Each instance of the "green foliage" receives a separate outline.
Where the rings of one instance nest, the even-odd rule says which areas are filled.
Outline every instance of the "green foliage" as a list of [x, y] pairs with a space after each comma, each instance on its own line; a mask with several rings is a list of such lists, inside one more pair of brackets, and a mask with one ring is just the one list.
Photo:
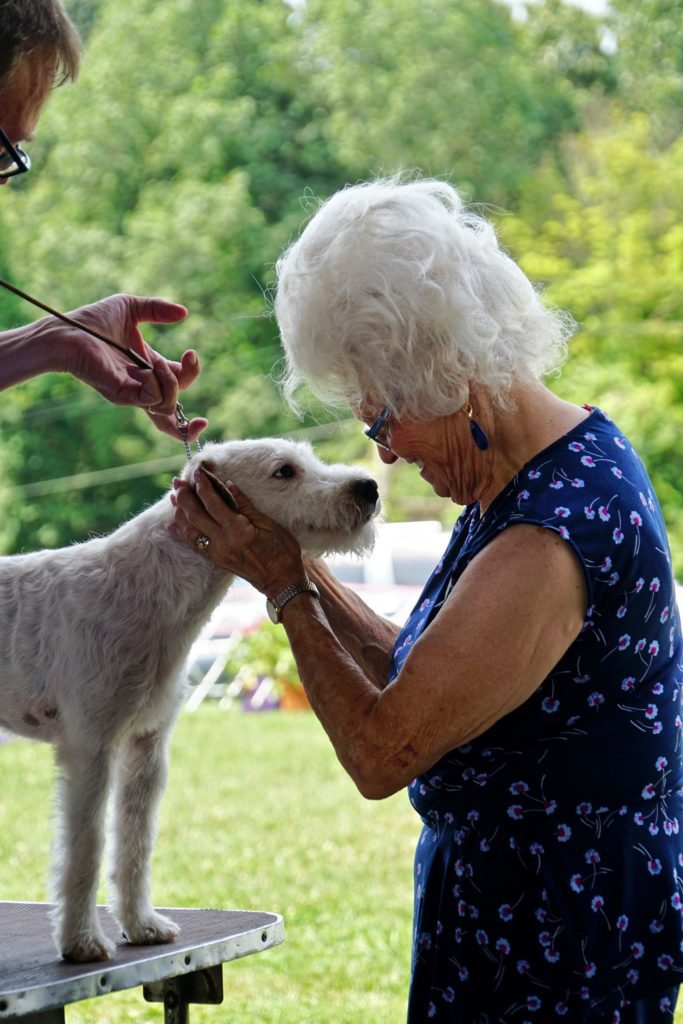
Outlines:
[[[181, 715], [173, 737], [169, 783], [161, 806], [160, 829], [154, 860], [153, 896], [159, 906], [238, 908], [276, 912], [284, 915], [286, 936], [284, 945], [234, 962], [224, 967], [225, 1001], [223, 1006], [192, 1006], [191, 1024], [217, 1024], [235, 1021], [275, 1024], [394, 1024], [405, 1017], [409, 975], [412, 899], [412, 857], [421, 825], [403, 792], [383, 802], [365, 802], [340, 767], [327, 739], [313, 714], [247, 714], [204, 705], [196, 713]], [[3, 798], [0, 804], [0, 882], [4, 899], [45, 901], [50, 829], [52, 758], [48, 747], [23, 740], [0, 746]], [[70, 1024], [109, 1024], [162, 1022], [163, 1007], [143, 1002], [142, 992], [137, 989], [73, 1005], [66, 1010]]]
[[620, 95], [630, 109], [648, 112], [657, 140], [666, 145], [680, 136], [683, 121], [681, 103], [681, 95], [683, 88], [683, 8], [680, 0], [611, 0], [611, 14], [609, 22], [615, 34], [618, 45], [614, 58], [614, 67]]
[[254, 630], [241, 636], [236, 645], [231, 651], [224, 670], [231, 678], [241, 673], [247, 687], [253, 687], [260, 678], [268, 677], [273, 679], [278, 687], [287, 686], [299, 688], [301, 685], [292, 651], [284, 629], [268, 621], [261, 624]]
[[[630, 434], [652, 473], [669, 521], [679, 573], [683, 546], [681, 462], [681, 186], [680, 97], [683, 45], [680, 0], [612, 0], [610, 15], [598, 19], [558, 0], [528, 5], [528, 20], [516, 23], [506, 5], [487, 0], [363, 3], [359, 0], [310, 0], [305, 6], [218, 0], [71, 0], [70, 7], [86, 38], [81, 81], [55, 91], [32, 148], [35, 171], [3, 190], [0, 205], [0, 274], [67, 310], [116, 290], [161, 294], [187, 303], [191, 316], [179, 327], [145, 329], [148, 340], [173, 357], [190, 345], [199, 350], [205, 371], [184, 402], [190, 414], [208, 414], [212, 437], [254, 436], [302, 430], [283, 404], [273, 379], [281, 353], [267, 298], [275, 260], [311, 209], [311, 196], [325, 197], [345, 183], [402, 168], [448, 176], [474, 199], [516, 213], [499, 217], [502, 233], [531, 277], [544, 283], [552, 300], [574, 312], [582, 328], [557, 389], [569, 398], [603, 404]], [[2, 423], [11, 438], [1, 454], [0, 543], [5, 551], [67, 543], [110, 528], [159, 494], [182, 455], [179, 446], [155, 433], [141, 412], [113, 409], [78, 383], [54, 375], [4, 393]], [[378, 473], [389, 517], [453, 519], [456, 509], [437, 498], [410, 467], [381, 467], [357, 428], [314, 405], [303, 429], [328, 459], [364, 460]], [[0, 329], [33, 317], [26, 305], [4, 293], [0, 295]], [[131, 472], [105, 484], [82, 475], [127, 466]], [[606, 29], [613, 33], [617, 49], [603, 46]]]
[[464, 191], [477, 199], [492, 202], [508, 202], [546, 147], [574, 122], [574, 99], [566, 81], [531, 57], [525, 33], [511, 19], [507, 8], [491, 0], [468, 0], [455, 4], [432, 0], [419, 4], [419, 16], [412, 0], [394, 0], [390, 3], [369, 4], [359, 0], [316, 1], [307, 5], [304, 58], [310, 71], [311, 85], [321, 98], [324, 134], [341, 159], [351, 179], [416, 167], [429, 174], [450, 175]]
[[600, 405], [617, 420], [639, 451], [651, 475], [667, 519], [677, 574], [683, 573], [683, 458], [680, 451], [683, 434], [683, 228], [683, 140], [660, 149], [653, 140], [648, 120], [642, 113], [624, 117], [616, 107], [612, 118], [595, 130], [581, 132], [566, 141], [561, 169], [546, 161], [529, 181], [521, 197], [518, 219], [502, 222], [501, 229], [530, 277], [547, 283], [549, 300], [574, 312], [581, 329], [571, 348], [571, 357], [555, 389], [570, 400]]
[[528, 22], [524, 36], [527, 44], [529, 59], [537, 61], [554, 80], [564, 83], [571, 96], [573, 105], [580, 110], [598, 96], [610, 95], [615, 91], [617, 84], [613, 57], [603, 48], [602, 39], [605, 26], [593, 15], [563, 0], [546, 0], [542, 3], [528, 6]]

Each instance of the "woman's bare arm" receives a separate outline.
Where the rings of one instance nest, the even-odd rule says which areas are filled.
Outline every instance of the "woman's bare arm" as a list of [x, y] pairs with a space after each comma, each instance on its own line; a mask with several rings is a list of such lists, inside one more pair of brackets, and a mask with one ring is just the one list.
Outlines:
[[[319, 600], [306, 591], [284, 604], [282, 618], [306, 693], [341, 762], [363, 795], [374, 800], [391, 795], [437, 762], [446, 753], [480, 735], [530, 697], [560, 659], [581, 630], [587, 605], [587, 590], [582, 566], [570, 546], [555, 532], [522, 523], [504, 530], [472, 560], [460, 577], [438, 614], [416, 641], [396, 678], [389, 685], [379, 686], [376, 673], [363, 670], [336, 635]], [[194, 492], [183, 481], [177, 492], [176, 528], [188, 543], [194, 543], [199, 532], [209, 536], [212, 561], [244, 577], [270, 598], [306, 576], [300, 549], [293, 537], [258, 511], [235, 489], [240, 512], [232, 511], [201, 475]], [[334, 614], [341, 616], [341, 603], [335, 603]]]
[[479, 736], [525, 701], [548, 675], [581, 630], [588, 602], [582, 567], [570, 546], [551, 530], [521, 524], [504, 531], [471, 561], [436, 617], [414, 645], [395, 681], [380, 691], [341, 650], [318, 603], [307, 595], [284, 606], [283, 620], [306, 692], [341, 761], [363, 795], [375, 799], [390, 796], [455, 748]]
[[387, 685], [392, 651], [399, 627], [376, 613], [350, 588], [338, 581], [324, 561], [304, 558], [304, 566], [308, 575], [319, 587], [322, 608], [331, 628], [341, 645], [378, 689], [383, 689]]

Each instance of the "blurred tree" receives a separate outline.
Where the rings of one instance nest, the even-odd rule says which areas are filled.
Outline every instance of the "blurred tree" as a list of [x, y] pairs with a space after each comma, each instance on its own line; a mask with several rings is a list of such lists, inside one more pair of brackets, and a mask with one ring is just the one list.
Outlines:
[[[280, 357], [276, 326], [267, 313], [276, 255], [298, 231], [313, 202], [351, 181], [404, 168], [447, 176], [476, 200], [521, 209], [521, 217], [502, 226], [531, 275], [549, 282], [551, 295], [584, 321], [572, 361], [559, 385], [586, 401], [586, 381], [612, 411], [630, 393], [636, 441], [647, 432], [646, 458], [658, 481], [671, 522], [682, 502], [676, 495], [675, 404], [680, 401], [678, 358], [681, 281], [680, 242], [672, 217], [681, 213], [676, 90], [680, 88], [680, 22], [674, 25], [677, 4], [654, 0], [614, 0], [607, 24], [557, 0], [529, 6], [527, 22], [514, 22], [507, 7], [492, 0], [385, 0], [380, 5], [351, 0], [309, 0], [307, 5], [241, 0], [69, 0], [87, 42], [80, 83], [55, 91], [32, 149], [35, 171], [3, 192], [0, 208], [0, 273], [66, 310], [116, 290], [155, 293], [186, 302], [191, 315], [183, 326], [146, 329], [148, 340], [172, 356], [191, 344], [199, 349], [206, 370], [185, 401], [188, 412], [209, 414], [212, 436], [256, 435], [303, 429], [284, 408], [271, 375]], [[159, 493], [183, 455], [179, 445], [155, 432], [142, 412], [114, 409], [77, 382], [55, 375], [3, 394], [3, 423], [12, 439], [0, 455], [0, 542], [8, 550], [64, 543], [110, 527]], [[303, 426], [328, 458], [374, 459], [361, 431], [314, 405]], [[440, 503], [408, 467], [391, 474], [386, 501], [393, 516], [453, 516], [452, 505]], [[0, 292], [0, 328], [36, 315], [23, 304]], [[605, 26], [615, 34], [616, 51], [603, 46]], [[80, 475], [67, 491], [48, 482]], [[647, 104], [649, 118], [620, 117]], [[85, 474], [95, 471], [110, 481], [95, 484]], [[119, 466], [128, 467], [128, 479], [114, 479]]]
[[530, 278], [547, 283], [549, 299], [572, 312], [582, 328], [572, 344], [572, 355], [555, 389], [570, 400], [603, 406], [629, 435], [649, 469], [669, 525], [677, 573], [683, 574], [683, 457], [680, 446], [683, 433], [683, 142], [680, 138], [664, 149], [655, 145], [650, 121], [642, 114], [624, 115], [617, 105], [610, 122], [592, 126], [565, 141], [561, 173], [551, 161], [545, 161], [523, 189], [517, 218], [500, 221], [501, 236], [511, 245]]
[[417, 167], [425, 174], [450, 176], [467, 194], [487, 202], [507, 203], [546, 148], [576, 122], [574, 95], [568, 81], [534, 58], [525, 29], [511, 19], [509, 10], [492, 0], [462, 0], [457, 5], [439, 0], [394, 0], [390, 3], [368, 4], [360, 0], [310, 0], [304, 19], [305, 31], [301, 58], [308, 70], [311, 91], [319, 97], [324, 135], [353, 178]]
[[[162, 294], [187, 302], [192, 314], [186, 325], [170, 330], [145, 329], [147, 338], [171, 355], [196, 344], [207, 368], [186, 404], [189, 411], [209, 414], [214, 436], [274, 432], [299, 424], [285, 412], [269, 373], [279, 354], [276, 329], [265, 315], [262, 277], [302, 215], [297, 198], [317, 166], [327, 168], [313, 144], [309, 150], [297, 142], [298, 123], [309, 121], [305, 103], [287, 103], [289, 68], [295, 65], [296, 38], [287, 27], [288, 8], [280, 4], [227, 6], [207, 0], [199, 7], [181, 0], [163, 6], [149, 0], [102, 0], [92, 28], [79, 86], [55, 92], [41, 127], [42, 145], [35, 147], [35, 164], [44, 172], [14, 191], [2, 212], [2, 236], [23, 240], [19, 251], [8, 245], [7, 276], [64, 309], [117, 290]], [[181, 447], [155, 433], [142, 413], [112, 409], [71, 380], [54, 378], [32, 382], [5, 396], [6, 422], [12, 423], [13, 451], [3, 453], [5, 476], [20, 486], [122, 463], [144, 463], [162, 455], [182, 457]], [[154, 475], [61, 496], [57, 513], [51, 496], [24, 491], [20, 521], [6, 520], [5, 547], [55, 545], [116, 524], [124, 513], [155, 496]], [[0, 298], [0, 318], [7, 325], [36, 317], [24, 304]], [[32, 419], [30, 410], [53, 399], [57, 416], [45, 431], [50, 411]], [[129, 497], [112, 502], [111, 496], [123, 490]], [[296, 216], [286, 223], [286, 203]], [[6, 491], [3, 506], [9, 507], [13, 496]]]
[[615, 49], [613, 62], [620, 96], [629, 108], [646, 112], [652, 124], [653, 137], [663, 144], [669, 144], [680, 136], [683, 123], [683, 5], [680, 0], [611, 0], [608, 23], [614, 35]]
[[613, 94], [617, 86], [612, 49], [608, 44], [607, 26], [602, 18], [563, 0], [543, 0], [543, 2], [529, 6], [523, 36], [529, 60], [543, 66], [545, 74], [570, 86], [573, 105], [580, 110], [597, 96]]
[[86, 43], [97, 18], [102, 4], [102, 0], [67, 0], [66, 6], [72, 19], [77, 26], [82, 40]]

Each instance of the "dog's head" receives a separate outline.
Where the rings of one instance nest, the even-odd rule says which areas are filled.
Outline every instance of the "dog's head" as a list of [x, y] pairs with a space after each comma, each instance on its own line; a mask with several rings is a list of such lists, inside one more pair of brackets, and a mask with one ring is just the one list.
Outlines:
[[258, 439], [206, 444], [201, 454], [195, 455], [182, 474], [188, 479], [202, 460], [213, 464], [215, 475], [224, 482], [231, 481], [247, 496], [256, 508], [285, 527], [299, 542], [303, 550], [310, 555], [351, 552], [361, 554], [372, 550], [375, 538], [374, 520], [381, 508], [377, 483], [367, 471], [338, 464], [330, 465], [323, 462], [315, 455], [310, 445], [281, 439]]

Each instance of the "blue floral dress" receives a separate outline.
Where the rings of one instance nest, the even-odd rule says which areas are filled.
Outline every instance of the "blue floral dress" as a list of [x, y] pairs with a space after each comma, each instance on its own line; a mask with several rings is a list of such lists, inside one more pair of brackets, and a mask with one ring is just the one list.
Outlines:
[[537, 524], [559, 533], [576, 552], [584, 570], [590, 602], [582, 632], [532, 697], [473, 741], [452, 751], [410, 784], [409, 796], [424, 825], [416, 852], [413, 969], [408, 1019], [410, 1023], [521, 1024], [598, 1019], [620, 1022], [626, 1004], [652, 996], [669, 1021], [683, 966], [683, 844], [680, 832], [683, 652], [671, 563], [661, 512], [643, 465], [626, 438], [600, 409], [591, 409], [589, 417], [526, 464], [480, 517], [478, 503], [462, 511], [445, 554], [394, 645], [392, 679], [472, 558], [502, 530], [519, 523]]

